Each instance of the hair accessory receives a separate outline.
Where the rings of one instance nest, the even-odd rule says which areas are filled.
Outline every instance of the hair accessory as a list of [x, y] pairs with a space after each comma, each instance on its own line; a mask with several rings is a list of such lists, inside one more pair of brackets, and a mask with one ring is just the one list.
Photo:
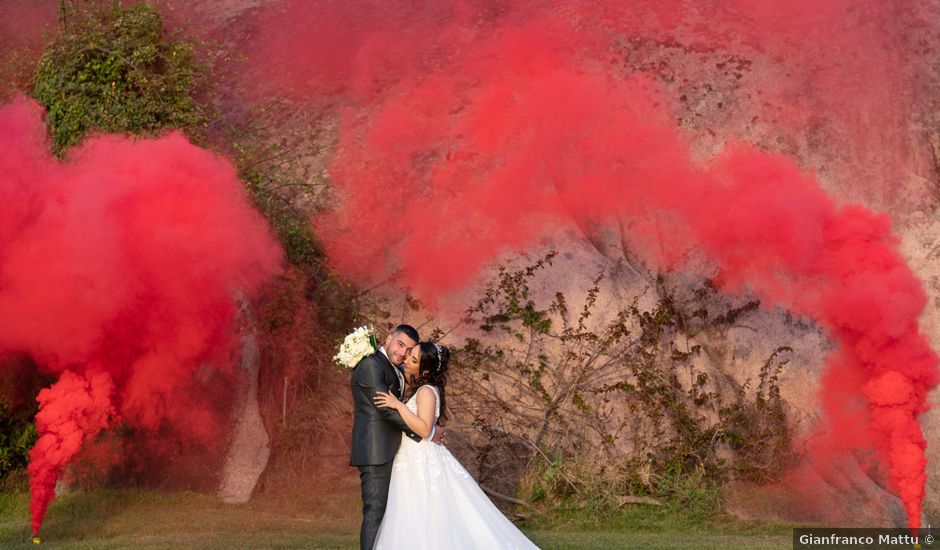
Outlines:
[[437, 370], [434, 372], [438, 372], [441, 370], [442, 364], [442, 350], [441, 346], [437, 343], [433, 343], [433, 344], [437, 351], [438, 355], [438, 361]]

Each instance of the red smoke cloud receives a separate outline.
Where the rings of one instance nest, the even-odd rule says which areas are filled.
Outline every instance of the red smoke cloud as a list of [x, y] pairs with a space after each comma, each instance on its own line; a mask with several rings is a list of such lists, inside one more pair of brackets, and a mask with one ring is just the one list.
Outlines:
[[58, 475], [78, 450], [117, 417], [137, 431], [135, 437], [158, 439], [173, 431], [182, 435], [181, 444], [207, 443], [218, 436], [214, 400], [197, 393], [205, 380], [228, 371], [230, 331], [238, 293], [250, 298], [278, 268], [281, 253], [259, 214], [251, 208], [235, 172], [227, 161], [193, 145], [178, 133], [150, 141], [111, 136], [96, 137], [69, 152], [68, 159], [61, 162], [51, 157], [39, 105], [21, 98], [0, 112], [0, 225], [0, 350], [28, 354], [46, 371], [62, 374], [58, 382], [40, 394], [41, 409], [36, 421], [40, 439], [31, 455], [34, 530], [38, 529]]
[[[373, 282], [395, 273], [423, 298], [458, 288], [504, 251], [524, 248], [562, 227], [623, 227], [625, 241], [651, 265], [665, 270], [705, 268], [725, 291], [753, 293], [766, 307], [779, 306], [819, 322], [840, 348], [829, 360], [822, 393], [829, 438], [824, 453], [874, 447], [906, 509], [910, 526], [919, 526], [925, 479], [924, 441], [917, 419], [927, 408], [926, 395], [937, 383], [937, 358], [916, 326], [926, 300], [923, 288], [899, 254], [888, 218], [860, 206], [837, 206], [811, 174], [790, 160], [743, 143], [787, 138], [813, 128], [836, 158], [845, 156], [862, 169], [844, 168], [859, 196], [891, 204], [891, 182], [905, 153], [908, 80], [916, 70], [904, 53], [910, 42], [900, 29], [929, 25], [917, 17], [919, 3], [845, 2], [728, 2], [700, 7], [668, 2], [532, 2], [383, 3], [379, 11], [366, 2], [326, 3], [314, 10], [306, 2], [283, 2], [271, 20], [267, 60], [290, 79], [280, 81], [297, 95], [342, 91], [343, 127], [338, 152], [331, 167], [341, 207], [315, 221], [335, 267], [359, 282]], [[708, 81], [710, 71], [695, 64], [718, 50], [732, 59], [760, 60], [763, 79], [740, 75], [727, 106], [760, 122], [753, 125], [729, 118], [722, 151], [702, 161], [688, 141], [712, 129], [684, 121], [685, 133], [675, 123], [683, 98], [677, 95], [691, 81]], [[649, 68], [622, 43], [646, 44], [649, 58], [666, 48], [681, 49], [683, 56]], [[322, 41], [318, 29], [350, 29]]]

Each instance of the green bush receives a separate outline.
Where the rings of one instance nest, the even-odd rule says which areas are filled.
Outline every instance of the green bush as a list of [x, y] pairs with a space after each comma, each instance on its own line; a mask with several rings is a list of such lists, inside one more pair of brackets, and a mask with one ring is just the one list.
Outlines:
[[19, 469], [25, 468], [29, 459], [28, 454], [37, 438], [34, 422], [32, 420], [32, 410], [14, 412], [9, 410], [5, 403], [0, 402], [0, 479]]
[[50, 375], [40, 372], [36, 364], [26, 357], [2, 356], [0, 360], [0, 491], [21, 489], [25, 478], [25, 467], [28, 463], [28, 453], [37, 439], [34, 421], [34, 417], [38, 410], [38, 403], [35, 398], [41, 388], [49, 386], [55, 378]]
[[187, 41], [170, 39], [163, 28], [161, 17], [151, 4], [141, 3], [124, 8], [116, 2], [105, 7], [77, 5], [71, 2], [62, 2], [64, 28], [42, 56], [35, 74], [33, 96], [49, 110], [47, 120], [56, 153], [78, 143], [91, 131], [149, 133], [168, 128], [191, 130], [204, 122], [204, 117], [192, 96], [197, 73], [193, 57], [193, 45]]

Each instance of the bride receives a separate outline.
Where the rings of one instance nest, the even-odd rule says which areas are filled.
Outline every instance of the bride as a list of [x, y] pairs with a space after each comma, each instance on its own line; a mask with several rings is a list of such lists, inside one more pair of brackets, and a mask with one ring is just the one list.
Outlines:
[[394, 460], [386, 512], [378, 532], [374, 550], [424, 549], [538, 549], [491, 502], [468, 472], [445, 447], [431, 442], [432, 428], [445, 407], [445, 389], [449, 350], [435, 343], [423, 342], [413, 348], [402, 364], [408, 386], [405, 396], [412, 395], [404, 404], [391, 393], [378, 392], [375, 398], [376, 406], [395, 408], [409, 427], [424, 439], [418, 443], [404, 436]]

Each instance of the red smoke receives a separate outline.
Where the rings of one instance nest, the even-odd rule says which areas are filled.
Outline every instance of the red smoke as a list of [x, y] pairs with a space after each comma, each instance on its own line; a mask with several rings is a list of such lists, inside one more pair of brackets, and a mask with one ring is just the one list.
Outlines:
[[66, 466], [78, 453], [84, 444], [108, 426], [115, 411], [112, 403], [113, 383], [110, 376], [105, 372], [94, 373], [87, 379], [70, 371], [66, 370], [51, 388], [42, 390], [37, 398], [40, 404], [40, 409], [36, 417], [36, 430], [41, 435], [30, 453], [29, 473], [32, 497], [30, 504], [33, 534], [38, 533], [49, 504], [54, 496], [56, 482]]
[[[819, 149], [860, 168], [842, 166], [830, 184], [877, 203], [890, 204], [908, 145], [904, 124], [909, 108], [905, 93], [916, 69], [905, 50], [926, 22], [919, 18], [920, 4], [830, 1], [698, 4], [661, 2], [448, 2], [444, 3], [328, 3], [284, 2], [269, 24], [267, 64], [290, 78], [285, 84], [298, 95], [345, 91], [341, 143], [331, 168], [341, 207], [315, 221], [335, 267], [359, 282], [374, 282], [395, 273], [423, 298], [461, 286], [505, 250], [522, 249], [569, 224], [585, 232], [595, 227], [622, 227], [624, 241], [658, 269], [703, 269], [727, 292], [744, 291], [820, 323], [840, 348], [829, 360], [822, 393], [831, 452], [874, 447], [905, 507], [911, 527], [919, 526], [925, 479], [924, 441], [917, 419], [927, 408], [926, 393], [937, 384], [937, 358], [916, 326], [926, 298], [921, 285], [899, 254], [888, 218], [860, 206], [837, 206], [811, 174], [790, 160], [744, 143], [783, 143], [802, 132], [818, 132]], [[753, 70], [730, 78], [722, 101], [701, 118], [682, 91], [696, 83], [706, 86], [715, 69], [696, 64], [716, 52]], [[708, 126], [722, 108], [733, 111], [721, 129]], [[342, 29], [324, 41], [318, 29]], [[670, 48], [681, 52], [672, 59], [660, 54]], [[702, 144], [720, 152], [702, 154]]]
[[69, 152], [67, 161], [56, 161], [50, 154], [40, 106], [23, 98], [0, 109], [0, 202], [0, 308], [0, 350], [28, 354], [45, 370], [62, 375], [56, 385], [40, 394], [41, 409], [36, 421], [40, 438], [31, 456], [33, 528], [37, 531], [57, 479], [70, 459], [116, 416], [138, 431], [134, 437], [165, 437], [168, 431], [181, 434], [181, 445], [204, 443], [218, 436], [214, 400], [198, 393], [215, 374], [228, 371], [230, 330], [239, 293], [250, 298], [278, 267], [281, 253], [259, 214], [253, 210], [230, 163], [192, 145], [179, 133], [152, 140], [135, 140], [113, 136], [100, 136]]

